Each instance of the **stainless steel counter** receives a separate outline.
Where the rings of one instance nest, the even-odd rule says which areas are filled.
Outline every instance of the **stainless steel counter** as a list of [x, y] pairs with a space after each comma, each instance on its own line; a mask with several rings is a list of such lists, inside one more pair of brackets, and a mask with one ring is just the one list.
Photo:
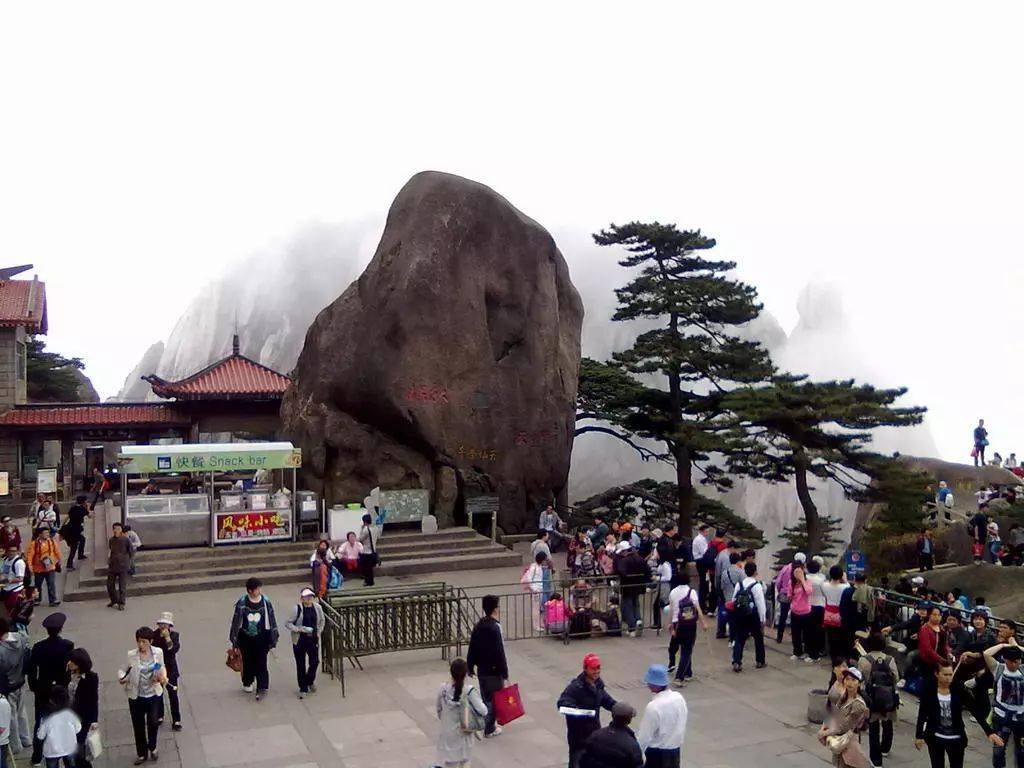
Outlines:
[[208, 497], [204, 494], [161, 494], [129, 496], [127, 500], [126, 520], [138, 534], [145, 548], [209, 545], [211, 532], [211, 516]]

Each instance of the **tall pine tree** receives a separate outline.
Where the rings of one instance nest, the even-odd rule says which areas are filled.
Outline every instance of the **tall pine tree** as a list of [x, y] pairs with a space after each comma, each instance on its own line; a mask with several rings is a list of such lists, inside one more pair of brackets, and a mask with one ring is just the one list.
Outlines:
[[[622, 226], [613, 225], [593, 236], [599, 245], [624, 247], [630, 254], [618, 263], [636, 274], [631, 281], [616, 291], [618, 305], [613, 321], [643, 321], [657, 326], [639, 335], [630, 349], [614, 354], [612, 366], [629, 375], [633, 388], [629, 398], [615, 398], [593, 408], [621, 430], [615, 435], [637, 447], [631, 436], [656, 440], [665, 446], [665, 452], [650, 454], [674, 465], [680, 530], [690, 536], [698, 501], [694, 486], [694, 471], [700, 473], [700, 481], [727, 487], [729, 481], [721, 467], [711, 461], [712, 454], [723, 456], [745, 449], [745, 439], [723, 401], [730, 387], [765, 380], [773, 371], [767, 352], [756, 342], [741, 339], [737, 329], [757, 317], [761, 308], [754, 288], [727, 276], [736, 267], [734, 262], [709, 260], [703, 254], [715, 246], [715, 240], [697, 231], [681, 231], [671, 224], [633, 222]], [[653, 376], [662, 378], [663, 388], [649, 385]], [[586, 369], [581, 387], [588, 386]], [[613, 391], [622, 392], [621, 380]]]

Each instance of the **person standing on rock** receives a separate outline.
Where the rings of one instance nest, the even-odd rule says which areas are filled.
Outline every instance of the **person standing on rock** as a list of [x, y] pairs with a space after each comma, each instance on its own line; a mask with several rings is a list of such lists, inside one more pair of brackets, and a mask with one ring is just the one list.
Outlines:
[[269, 688], [269, 674], [267, 659], [270, 650], [277, 646], [279, 632], [273, 607], [269, 600], [262, 594], [262, 581], [251, 576], [246, 583], [246, 594], [239, 598], [235, 604], [229, 634], [230, 645], [239, 650], [242, 658], [241, 679], [243, 690], [255, 693], [256, 702], [265, 696]]
[[978, 425], [973, 432], [974, 450], [972, 453], [974, 460], [974, 466], [985, 466], [985, 449], [989, 443], [987, 430], [984, 425], [984, 419], [979, 419]]
[[563, 538], [562, 533], [564, 523], [555, 511], [553, 506], [549, 504], [541, 514], [539, 520], [539, 531], [547, 531], [549, 538], [548, 542], [552, 552], [557, 550]]
[[569, 768], [582, 768], [581, 761], [587, 739], [596, 731], [600, 729], [600, 708], [611, 711], [617, 702], [606, 691], [601, 675], [601, 660], [596, 654], [587, 654], [583, 660], [583, 672], [569, 683], [560, 696], [557, 702], [558, 711], [566, 717], [567, 735], [569, 754]]
[[109, 552], [108, 556], [107, 589], [109, 600], [107, 607], [115, 607], [119, 610], [125, 610], [126, 594], [126, 585], [131, 559], [131, 544], [125, 534], [121, 523], [114, 523], [112, 527], [112, 535], [108, 542]]
[[379, 560], [377, 552], [375, 538], [373, 533], [372, 518], [370, 514], [363, 514], [362, 519], [362, 524], [359, 535], [359, 543], [362, 544], [363, 550], [358, 556], [361, 572], [363, 576], [365, 586], [374, 586], [374, 572]]
[[484, 735], [489, 738], [501, 734], [501, 727], [496, 725], [493, 701], [494, 694], [505, 686], [509, 675], [503, 641], [503, 636], [499, 620], [499, 598], [494, 595], [485, 595], [482, 600], [483, 617], [478, 621], [472, 632], [467, 655], [468, 672], [470, 676], [476, 675], [479, 679], [480, 691], [488, 710]]
[[294, 655], [295, 659], [299, 699], [316, 690], [315, 682], [319, 659], [320, 638], [324, 628], [325, 620], [322, 607], [313, 590], [307, 587], [301, 590], [299, 603], [295, 607], [294, 615], [284, 626], [291, 634]]

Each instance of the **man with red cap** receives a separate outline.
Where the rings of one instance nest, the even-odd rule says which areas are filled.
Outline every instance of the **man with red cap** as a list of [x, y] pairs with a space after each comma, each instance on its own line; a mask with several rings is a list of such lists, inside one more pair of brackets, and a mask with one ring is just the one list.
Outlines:
[[596, 654], [587, 654], [583, 660], [583, 672], [569, 683], [559, 698], [557, 704], [559, 712], [566, 717], [567, 735], [570, 768], [580, 768], [580, 762], [584, 752], [585, 742], [590, 735], [601, 728], [600, 713], [601, 708], [611, 711], [617, 702], [606, 692], [603, 681], [600, 677], [602, 663]]

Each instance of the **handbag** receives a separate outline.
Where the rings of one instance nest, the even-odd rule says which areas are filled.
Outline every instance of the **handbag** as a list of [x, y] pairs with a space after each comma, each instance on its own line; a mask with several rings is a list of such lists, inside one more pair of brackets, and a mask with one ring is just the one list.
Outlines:
[[103, 752], [103, 747], [101, 735], [98, 728], [94, 728], [89, 731], [86, 737], [85, 742], [86, 757], [91, 762], [99, 758]]
[[847, 750], [854, 735], [852, 730], [840, 735], [834, 735], [827, 737], [826, 742], [829, 749], [835, 755], [840, 755]]
[[513, 684], [496, 692], [493, 697], [493, 704], [496, 723], [503, 726], [523, 716], [525, 712], [518, 684]]
[[460, 702], [461, 709], [460, 714], [460, 724], [462, 732], [469, 734], [483, 732], [486, 727], [486, 715], [480, 715], [472, 706], [469, 699], [469, 693], [474, 689], [471, 687], [463, 692]]
[[842, 618], [840, 612], [839, 606], [831, 605], [826, 605], [824, 614], [823, 625], [827, 627], [842, 627]]
[[236, 673], [240, 673], [242, 669], [242, 656], [240, 650], [236, 647], [232, 647], [227, 650], [226, 665], [228, 667]]

